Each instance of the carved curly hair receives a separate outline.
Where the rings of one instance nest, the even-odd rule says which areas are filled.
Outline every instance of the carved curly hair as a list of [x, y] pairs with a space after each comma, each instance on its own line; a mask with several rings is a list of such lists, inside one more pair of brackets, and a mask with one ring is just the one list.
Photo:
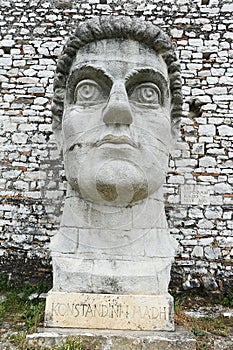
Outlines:
[[72, 63], [79, 49], [89, 43], [104, 39], [114, 39], [116, 38], [129, 39], [143, 43], [154, 50], [162, 56], [167, 65], [170, 83], [171, 101], [172, 108], [171, 113], [171, 128], [174, 134], [177, 129], [182, 112], [182, 97], [181, 86], [180, 65], [176, 56], [174, 47], [169, 38], [162, 30], [148, 21], [145, 21], [138, 18], [133, 18], [125, 16], [103, 16], [90, 19], [80, 23], [77, 28], [74, 35], [69, 38], [63, 49], [61, 56], [58, 61], [54, 81], [54, 94], [52, 106], [53, 124], [53, 130], [61, 129], [64, 104], [64, 100], [67, 80]]

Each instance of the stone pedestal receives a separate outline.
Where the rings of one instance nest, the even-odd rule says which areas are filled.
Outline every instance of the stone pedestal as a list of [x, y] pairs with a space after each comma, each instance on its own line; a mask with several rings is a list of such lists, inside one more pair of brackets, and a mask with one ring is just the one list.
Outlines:
[[50, 246], [53, 265], [53, 291], [86, 293], [154, 295], [167, 293], [170, 280], [170, 270], [177, 247], [177, 241], [170, 235], [165, 215], [162, 197], [162, 189], [146, 200], [125, 208], [110, 206], [103, 206], [83, 200], [76, 195], [72, 189], [68, 187], [60, 230], [52, 237]]
[[157, 295], [131, 295], [109, 294], [79, 293], [50, 292], [47, 297], [46, 301], [45, 324], [46, 327], [84, 328], [97, 329], [120, 330], [159, 330], [174, 331], [173, 303], [173, 298], [169, 294]]
[[121, 331], [82, 329], [84, 330], [58, 328], [46, 329], [39, 329], [40, 333], [33, 334], [28, 336], [27, 339], [28, 344], [35, 344], [38, 346], [49, 346], [51, 347], [65, 342], [67, 337], [80, 337], [82, 340], [82, 345], [93, 350], [170, 350], [196, 350], [196, 342], [192, 333], [178, 326], [174, 332], [158, 331]]

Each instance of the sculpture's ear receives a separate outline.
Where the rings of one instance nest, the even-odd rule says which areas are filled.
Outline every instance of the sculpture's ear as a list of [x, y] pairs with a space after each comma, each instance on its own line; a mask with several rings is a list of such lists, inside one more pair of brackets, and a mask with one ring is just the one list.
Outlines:
[[180, 132], [180, 119], [181, 118], [172, 120], [171, 127], [172, 137], [174, 141], [175, 142], [176, 142], [179, 136]]
[[61, 155], [63, 148], [63, 143], [62, 132], [61, 123], [58, 127], [54, 122], [52, 126], [52, 127], [54, 135], [57, 145], [58, 150]]
[[179, 138], [180, 134], [180, 125], [181, 117], [179, 116], [174, 116], [174, 114], [171, 118], [171, 134], [172, 138], [171, 143], [171, 149], [177, 148], [176, 147], [177, 139]]
[[61, 154], [63, 147], [62, 128], [63, 105], [64, 93], [64, 89], [61, 90], [63, 91], [54, 90], [54, 96], [51, 107], [52, 117], [52, 128], [53, 132], [57, 145], [59, 153]]

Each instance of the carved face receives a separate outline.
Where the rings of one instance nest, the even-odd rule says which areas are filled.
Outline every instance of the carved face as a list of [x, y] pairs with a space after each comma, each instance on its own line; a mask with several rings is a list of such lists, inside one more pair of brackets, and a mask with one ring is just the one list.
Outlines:
[[115, 39], [98, 41], [89, 44], [79, 50], [73, 64], [68, 78], [62, 129], [64, 161], [67, 179], [73, 189], [77, 191], [82, 198], [95, 202], [101, 202], [105, 204], [125, 206], [145, 198], [160, 188], [163, 183], [167, 168], [169, 148], [171, 141], [169, 80], [166, 65], [161, 55], [140, 43], [132, 40]]

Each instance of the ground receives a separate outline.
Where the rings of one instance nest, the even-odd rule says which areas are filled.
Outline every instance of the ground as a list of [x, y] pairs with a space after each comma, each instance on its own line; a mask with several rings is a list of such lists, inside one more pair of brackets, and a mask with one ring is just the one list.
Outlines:
[[[197, 350], [233, 350], [233, 293], [229, 293], [225, 296], [220, 293], [206, 293], [208, 292], [198, 291], [185, 292], [174, 295], [175, 301], [175, 323], [192, 331], [196, 338], [197, 342]], [[6, 285], [4, 286], [0, 285], [0, 323], [0, 350], [42, 350], [42, 347], [27, 345], [25, 341], [26, 335], [35, 332], [37, 327], [43, 327], [43, 322], [46, 291], [50, 288], [41, 284], [39, 285], [27, 285], [20, 288], [14, 288]], [[51, 347], [46, 349], [61, 350], [98, 350], [101, 348], [96, 344], [85, 343], [81, 338], [69, 338], [66, 343], [59, 346]]]
[[176, 296], [175, 311], [175, 318], [176, 324], [183, 326], [193, 332], [197, 341], [197, 350], [233, 350], [233, 293], [230, 293], [225, 296], [219, 293], [212, 294], [212, 293], [197, 291], [199, 292], [194, 292], [182, 293]]

